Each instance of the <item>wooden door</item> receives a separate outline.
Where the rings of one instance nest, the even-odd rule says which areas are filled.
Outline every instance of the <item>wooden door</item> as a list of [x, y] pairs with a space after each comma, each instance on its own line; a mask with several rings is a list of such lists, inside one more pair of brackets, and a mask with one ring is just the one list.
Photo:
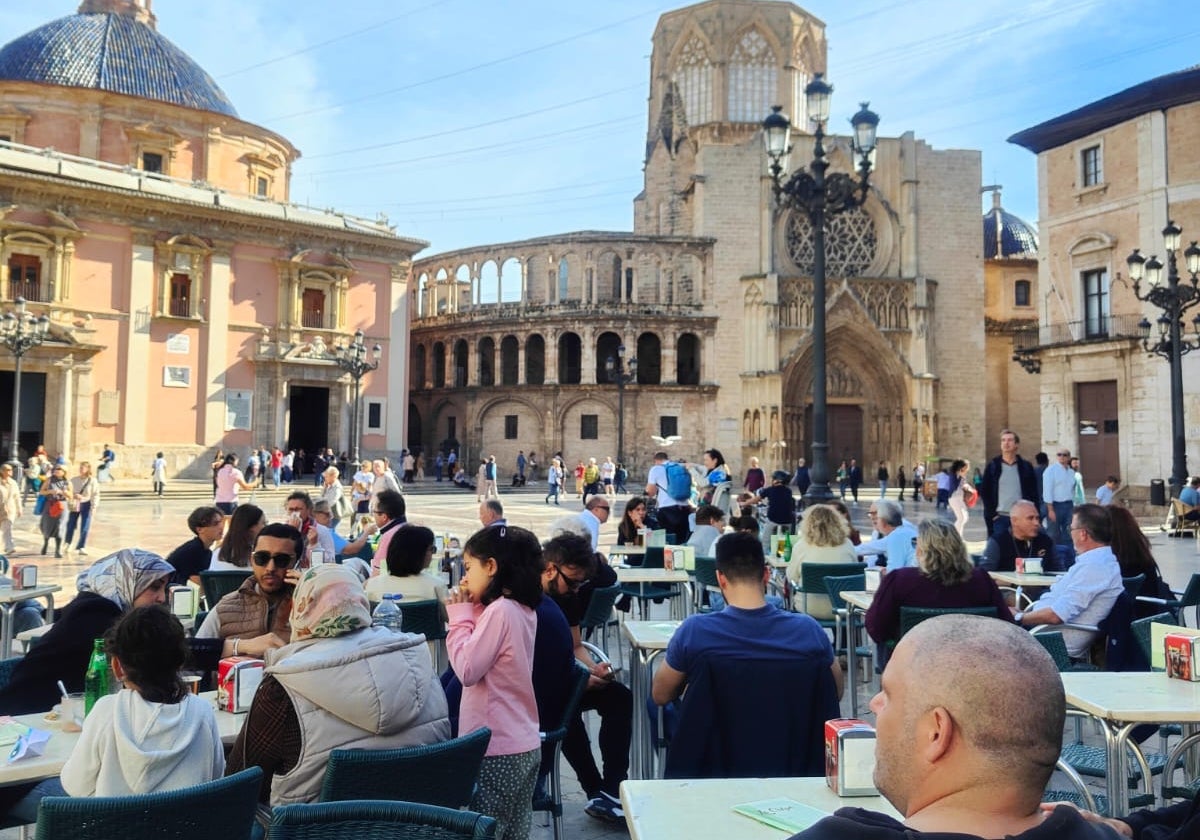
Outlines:
[[1080, 459], [1080, 467], [1083, 477], [1086, 497], [1091, 501], [1095, 490], [1105, 479], [1107, 475], [1120, 475], [1118, 404], [1117, 381], [1076, 383], [1076, 415], [1078, 419], [1078, 443], [1075, 452]]

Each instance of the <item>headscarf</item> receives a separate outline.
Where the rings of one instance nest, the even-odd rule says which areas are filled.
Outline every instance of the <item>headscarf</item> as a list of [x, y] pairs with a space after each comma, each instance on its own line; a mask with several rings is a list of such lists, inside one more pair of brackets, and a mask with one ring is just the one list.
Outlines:
[[333, 638], [371, 625], [369, 602], [361, 579], [353, 570], [337, 564], [321, 564], [304, 571], [294, 591], [290, 619], [293, 642], [314, 638]]
[[106, 598], [116, 604], [123, 611], [129, 610], [137, 596], [157, 580], [175, 573], [175, 568], [157, 554], [137, 548], [126, 548], [99, 560], [89, 568], [78, 575], [76, 583], [78, 592], [93, 592]]

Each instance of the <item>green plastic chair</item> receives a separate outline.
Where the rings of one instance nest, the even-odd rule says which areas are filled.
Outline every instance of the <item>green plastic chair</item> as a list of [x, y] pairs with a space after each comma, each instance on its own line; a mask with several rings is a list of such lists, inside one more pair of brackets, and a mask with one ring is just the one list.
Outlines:
[[1145, 573], [1129, 577], [1123, 577], [1122, 580], [1125, 591], [1129, 594], [1131, 598], [1137, 598], [1145, 581]]
[[900, 632], [901, 638], [916, 626], [926, 620], [940, 615], [957, 614], [964, 614], [996, 617], [996, 607], [991, 606], [932, 608], [901, 606], [900, 615]]
[[360, 840], [485, 840], [495, 837], [496, 820], [474, 812], [407, 802], [362, 800], [341, 802], [285, 805], [274, 808], [266, 836], [270, 840], [343, 840], [348, 837]]
[[[681, 593], [677, 587], [658, 584], [621, 584], [621, 594], [639, 599], [639, 605], [643, 607], [644, 613], [644, 599], [665, 599], [679, 597]], [[647, 546], [640, 567], [647, 569], [663, 569], [665, 564], [665, 554], [663, 546]]]
[[[613, 608], [622, 591], [620, 583], [615, 583], [610, 586], [593, 589], [587, 610], [580, 620], [580, 628], [585, 639], [590, 639], [594, 633], [599, 632], [600, 647], [609, 655], [608, 638], [609, 627], [619, 623], [613, 616]], [[618, 663], [622, 658], [622, 647], [618, 643], [617, 648]]]
[[1137, 596], [1136, 601], [1156, 604], [1176, 614], [1180, 625], [1187, 627], [1184, 610], [1191, 608], [1195, 610], [1195, 619], [1197, 626], [1200, 626], [1200, 572], [1193, 573], [1184, 591], [1174, 593], [1179, 598], [1165, 599], [1148, 596]]
[[320, 801], [327, 802], [363, 799], [401, 801], [458, 809], [469, 806], [482, 761], [491, 737], [491, 730], [485, 727], [462, 737], [435, 744], [384, 750], [336, 749], [331, 754], [323, 780]]
[[[818, 605], [826, 607], [830, 612], [830, 618], [814, 617], [822, 627], [835, 630], [837, 622], [833, 612], [834, 608], [829, 598], [829, 594], [824, 582], [827, 577], [863, 576], [864, 564], [857, 563], [800, 563], [801, 581], [798, 591], [801, 596], [801, 607], [803, 612], [810, 615]], [[815, 598], [810, 608], [809, 598]], [[820, 601], [815, 600], [819, 595]]]
[[697, 586], [696, 599], [696, 612], [711, 611], [711, 607], [703, 606], [703, 592], [719, 591], [719, 584], [716, 573], [716, 559], [711, 557], [695, 557], [695, 569], [691, 572]]
[[562, 808], [562, 788], [560, 772], [561, 748], [569, 727], [575, 716], [590, 676], [590, 671], [578, 662], [573, 668], [573, 681], [559, 726], [553, 730], [541, 732], [542, 745], [551, 745], [553, 752], [552, 763], [548, 778], [549, 783], [548, 788], [539, 796], [536, 791], [531, 806], [531, 811], [548, 813], [552, 820], [555, 840], [563, 840]]
[[444, 662], [443, 658], [444, 640], [447, 635], [447, 627], [442, 618], [442, 606], [435, 598], [409, 601], [404, 600], [400, 601], [402, 631], [407, 633], [424, 634], [436, 651], [434, 666], [436, 671], [440, 673]]
[[140, 840], [144, 838], [164, 838], [168, 840], [248, 840], [251, 835], [262, 777], [261, 768], [251, 767], [237, 774], [192, 787], [151, 794], [115, 797], [46, 797], [41, 800], [35, 836], [37, 840]]
[[249, 569], [243, 570], [207, 570], [200, 572], [201, 586], [208, 609], [213, 609], [220, 600], [226, 595], [237, 590], [252, 573]]

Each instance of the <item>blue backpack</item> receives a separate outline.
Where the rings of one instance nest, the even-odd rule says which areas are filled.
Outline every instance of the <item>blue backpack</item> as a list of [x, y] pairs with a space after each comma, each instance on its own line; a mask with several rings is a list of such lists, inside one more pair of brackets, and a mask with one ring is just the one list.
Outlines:
[[690, 473], [684, 465], [678, 462], [669, 461], [665, 465], [667, 484], [666, 490], [668, 495], [677, 502], [685, 502], [690, 501], [692, 485], [692, 478]]

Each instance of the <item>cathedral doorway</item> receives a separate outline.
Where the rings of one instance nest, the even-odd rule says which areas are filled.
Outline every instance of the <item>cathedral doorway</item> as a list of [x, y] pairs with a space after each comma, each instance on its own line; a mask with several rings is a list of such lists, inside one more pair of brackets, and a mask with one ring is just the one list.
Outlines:
[[[829, 447], [828, 460], [831, 476], [841, 461], [848, 461], [853, 458], [858, 460], [860, 465], [864, 462], [863, 443], [864, 422], [862, 406], [837, 404], [827, 406], [828, 436]], [[802, 449], [799, 457], [805, 457], [811, 462], [811, 451], [812, 441], [807, 434], [802, 442]], [[812, 405], [807, 405], [805, 411], [805, 430], [812, 430]]]

